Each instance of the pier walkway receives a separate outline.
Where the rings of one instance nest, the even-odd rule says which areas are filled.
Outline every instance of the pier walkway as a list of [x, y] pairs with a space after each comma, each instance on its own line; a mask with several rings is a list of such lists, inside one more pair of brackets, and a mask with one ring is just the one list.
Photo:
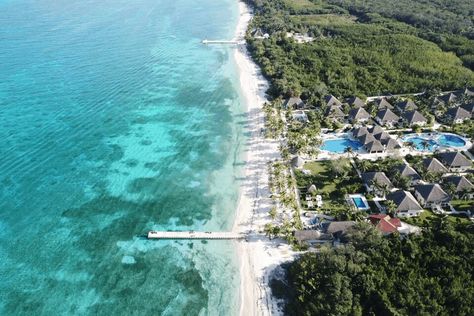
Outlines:
[[206, 39], [202, 40], [202, 43], [207, 45], [208, 44], [223, 44], [236, 45], [240, 45], [245, 43], [245, 41], [243, 40], [209, 40]]
[[231, 232], [206, 232], [184, 231], [149, 231], [147, 235], [148, 239], [244, 239], [246, 236], [243, 234]]

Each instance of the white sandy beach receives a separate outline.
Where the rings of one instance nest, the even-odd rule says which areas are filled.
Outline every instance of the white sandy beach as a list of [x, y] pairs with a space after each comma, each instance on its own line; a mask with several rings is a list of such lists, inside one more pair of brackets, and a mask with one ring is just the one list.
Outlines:
[[[241, 286], [240, 290], [241, 300], [240, 315], [276, 315], [281, 314], [272, 298], [268, 283], [269, 272], [276, 266], [281, 263], [292, 259], [294, 254], [286, 243], [281, 240], [268, 240], [263, 232], [264, 225], [270, 221], [269, 211], [272, 204], [268, 184], [268, 162], [279, 158], [278, 141], [265, 139], [262, 133], [264, 126], [264, 114], [262, 110], [262, 106], [266, 100], [265, 91], [267, 90], [268, 84], [261, 74], [259, 68], [251, 59], [244, 46], [240, 46], [235, 52], [234, 57], [239, 70], [241, 90], [247, 104], [248, 126], [249, 135], [246, 157], [245, 180], [241, 188], [241, 193], [234, 225], [234, 231], [250, 233], [247, 242], [241, 242], [237, 245], [241, 262]], [[248, 24], [252, 16], [247, 6], [239, 1], [240, 15], [236, 36], [237, 39], [242, 39], [245, 35]]]

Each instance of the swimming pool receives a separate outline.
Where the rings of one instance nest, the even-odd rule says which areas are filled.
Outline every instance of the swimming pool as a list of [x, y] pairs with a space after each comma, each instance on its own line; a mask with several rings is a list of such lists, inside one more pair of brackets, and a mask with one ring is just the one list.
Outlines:
[[453, 134], [443, 133], [423, 133], [421, 134], [409, 134], [402, 137], [402, 141], [406, 143], [413, 143], [414, 147], [419, 151], [434, 151], [440, 147], [448, 148], [451, 147], [457, 148], [466, 146], [466, 141], [461, 137], [457, 135]]
[[370, 209], [370, 208], [366, 199], [362, 194], [352, 194], [354, 195], [349, 195], [350, 200], [358, 210], [366, 210]]
[[345, 138], [339, 138], [337, 139], [330, 139], [323, 141], [323, 143], [321, 147], [321, 150], [323, 150], [335, 153], [344, 153], [346, 149], [347, 148], [351, 148], [355, 151], [359, 150], [362, 146], [360, 142]]

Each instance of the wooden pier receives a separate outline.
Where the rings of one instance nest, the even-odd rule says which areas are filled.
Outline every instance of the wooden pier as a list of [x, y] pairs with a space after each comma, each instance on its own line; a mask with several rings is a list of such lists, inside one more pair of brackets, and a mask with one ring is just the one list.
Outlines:
[[241, 41], [235, 40], [209, 40], [206, 39], [202, 40], [202, 43], [207, 45], [210, 44], [220, 44], [237, 45], [243, 44], [246, 42], [243, 40], [239, 40]]
[[244, 239], [246, 235], [232, 232], [207, 232], [185, 231], [149, 231], [147, 235], [148, 239], [218, 239], [223, 240], [240, 239]]

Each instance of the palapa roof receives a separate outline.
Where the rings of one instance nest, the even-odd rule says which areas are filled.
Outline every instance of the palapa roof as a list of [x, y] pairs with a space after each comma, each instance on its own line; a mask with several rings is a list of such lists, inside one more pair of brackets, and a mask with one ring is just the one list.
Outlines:
[[439, 184], [422, 184], [414, 186], [416, 192], [422, 196], [425, 202], [430, 202], [437, 203], [449, 201], [450, 199], [449, 195], [441, 188]]
[[312, 184], [308, 187], [307, 191], [308, 193], [312, 193], [316, 191], [317, 191], [317, 189], [315, 185], [316, 184]]
[[370, 114], [363, 108], [361, 107], [359, 108], [355, 108], [350, 110], [349, 114], [349, 118], [353, 119], [354, 120], [366, 119], [370, 118]]
[[455, 101], [458, 97], [456, 94], [451, 92], [452, 93], [448, 93], [437, 98], [440, 102], [447, 104]]
[[304, 103], [299, 97], [293, 97], [286, 99], [283, 104], [283, 107], [287, 109], [288, 108], [303, 108], [305, 104]]
[[423, 164], [426, 170], [432, 172], [440, 173], [444, 173], [448, 172], [448, 169], [437, 159], [433, 157], [429, 157], [431, 158], [427, 158], [423, 159]]
[[401, 148], [401, 146], [398, 142], [398, 141], [392, 138], [388, 138], [390, 139], [384, 139], [383, 144], [384, 146], [385, 144], [386, 149], [389, 150], [397, 149]]
[[458, 91], [458, 94], [463, 94], [469, 96], [474, 96], [474, 87], [469, 87], [462, 89]]
[[392, 188], [393, 186], [391, 182], [385, 174], [384, 172], [366, 172], [361, 174], [362, 180], [367, 184], [370, 186], [374, 185], [376, 183], [381, 186], [384, 185], [388, 187], [386, 188]]
[[353, 129], [352, 133], [354, 138], [359, 138], [359, 137], [369, 133], [368, 128], [364, 126], [365, 127], [361, 127]]
[[365, 145], [365, 149], [370, 153], [375, 152], [381, 152], [385, 149], [384, 147], [379, 140], [374, 140]]
[[345, 115], [346, 114], [342, 111], [340, 107], [336, 106], [332, 106], [328, 108], [326, 114], [329, 117], [344, 117]]
[[401, 212], [404, 211], [419, 211], [424, 209], [419, 205], [419, 204], [415, 198], [410, 192], [401, 190], [400, 190], [389, 193], [385, 199], [393, 201], [397, 206], [397, 211]]
[[373, 127], [369, 129], [370, 133], [371, 133], [375, 136], [379, 134], [384, 133], [384, 129], [380, 126], [378, 125], [374, 125]]
[[413, 111], [418, 109], [418, 108], [415, 103], [411, 100], [407, 100], [400, 102], [397, 106], [400, 110], [405, 111]]
[[459, 152], [443, 152], [438, 155], [441, 160], [445, 163], [445, 165], [451, 168], [454, 167], [454, 168], [459, 167], [470, 167], [472, 164], [471, 160], [470, 160], [463, 155]]
[[316, 230], [296, 230], [294, 233], [295, 238], [300, 242], [319, 239], [321, 236], [321, 235], [320, 231]]
[[399, 120], [399, 116], [389, 109], [383, 109], [378, 111], [376, 117], [383, 122], [395, 122]]
[[461, 107], [472, 114], [473, 112], [474, 114], [474, 102], [471, 103], [462, 105], [461, 106]]
[[403, 113], [402, 116], [409, 124], [411, 124], [419, 122], [427, 122], [427, 119], [419, 112], [415, 110], [416, 111], [408, 111]]
[[462, 176], [450, 176], [443, 178], [443, 180], [446, 184], [450, 183], [454, 184], [456, 188], [456, 192], [468, 191], [472, 191], [474, 187], [474, 186], [466, 177]]
[[365, 102], [360, 99], [359, 97], [355, 96], [354, 96], [347, 99], [347, 103], [353, 107], [360, 108], [365, 106]]
[[325, 99], [326, 105], [331, 107], [334, 106], [338, 106], [338, 107], [342, 106], [342, 104], [335, 96], [331, 95], [326, 95], [324, 99]]
[[385, 132], [384, 132], [374, 135], [375, 138], [380, 141], [383, 142], [391, 138], [389, 134]]
[[379, 99], [375, 102], [378, 108], [381, 109], [393, 109], [392, 103], [391, 105], [385, 98], [381, 98], [383, 99]]
[[397, 170], [402, 176], [410, 178], [413, 180], [420, 180], [421, 178], [421, 176], [417, 173], [415, 169], [413, 169], [410, 165], [406, 164], [403, 164], [396, 167]]
[[358, 137], [358, 140], [364, 145], [365, 145], [376, 140], [374, 136], [372, 134], [368, 133], [366, 134], [361, 135], [363, 136]]
[[304, 161], [301, 157], [297, 156], [295, 157], [291, 160], [291, 164], [293, 167], [297, 167], [298, 168], [303, 166], [304, 165]]
[[331, 234], [339, 233], [343, 233], [347, 232], [347, 230], [355, 225], [357, 223], [354, 221], [334, 221], [329, 224], [326, 229], [326, 233]]
[[453, 107], [455, 108], [450, 108], [446, 113], [447, 116], [454, 120], [465, 119], [471, 118], [471, 113], [462, 107]]

